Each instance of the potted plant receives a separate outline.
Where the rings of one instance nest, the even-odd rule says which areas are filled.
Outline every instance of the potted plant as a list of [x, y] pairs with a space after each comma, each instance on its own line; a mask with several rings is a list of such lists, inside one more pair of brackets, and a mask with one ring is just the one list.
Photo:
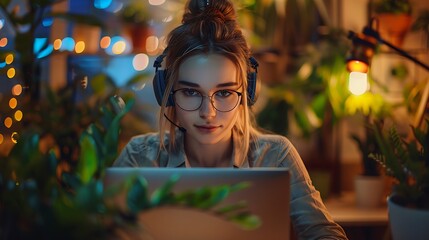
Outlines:
[[352, 134], [351, 137], [356, 143], [360, 151], [361, 155], [361, 160], [362, 172], [355, 177], [354, 188], [355, 186], [356, 202], [357, 206], [363, 208], [372, 208], [380, 206], [382, 202], [382, 197], [384, 193], [384, 179], [381, 174], [380, 168], [376, 161], [369, 157], [369, 154], [372, 153], [379, 152], [378, 147], [373, 129], [372, 130], [367, 124], [365, 127], [365, 135], [363, 138], [358, 136], [357, 134]]
[[146, 41], [147, 37], [151, 34], [151, 29], [149, 26], [148, 21], [150, 20], [149, 13], [149, 6], [142, 1], [131, 0], [127, 5], [126, 4], [120, 12], [119, 16], [122, 21], [124, 25], [125, 33], [131, 40], [133, 47], [133, 52], [146, 52]]
[[388, 206], [389, 218], [393, 239], [427, 239], [429, 232], [426, 224], [429, 220], [429, 120], [427, 119], [423, 127], [411, 127], [412, 132], [411, 137], [401, 136], [395, 127], [391, 127], [388, 132], [384, 132], [382, 123], [374, 123], [373, 127], [380, 152], [371, 154], [370, 157], [377, 161], [384, 169], [387, 175], [393, 179], [393, 185], [392, 190], [388, 199]]
[[410, 29], [412, 22], [412, 8], [411, 3], [407, 0], [377, 0], [370, 6], [378, 20], [379, 26], [379, 30], [381, 37], [396, 46], [401, 47], [403, 43], [405, 37], [407, 33]]

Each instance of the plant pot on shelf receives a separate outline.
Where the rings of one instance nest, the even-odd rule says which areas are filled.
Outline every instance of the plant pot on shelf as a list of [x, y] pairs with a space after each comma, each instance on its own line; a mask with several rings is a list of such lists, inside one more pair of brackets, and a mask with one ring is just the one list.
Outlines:
[[397, 47], [402, 47], [405, 38], [411, 27], [412, 21], [412, 16], [408, 14], [402, 14], [384, 13], [380, 13], [375, 16], [378, 20], [379, 26], [379, 33], [383, 39]]
[[143, 52], [147, 52], [147, 48], [146, 45], [147, 39], [152, 33], [152, 29], [149, 27], [143, 24], [128, 24], [125, 29], [126, 29], [126, 34], [131, 40], [133, 52], [139, 52], [139, 53]]
[[385, 182], [383, 176], [371, 176], [359, 175], [355, 177], [355, 183], [356, 205], [360, 208], [376, 208], [381, 206], [383, 198], [385, 187]]
[[391, 230], [392, 238], [394, 240], [406, 240], [410, 239], [417, 240], [421, 240], [428, 239], [429, 233], [428, 223], [429, 221], [429, 210], [425, 210], [405, 207], [397, 203], [397, 196], [389, 196], [387, 202], [388, 208], [389, 222]]

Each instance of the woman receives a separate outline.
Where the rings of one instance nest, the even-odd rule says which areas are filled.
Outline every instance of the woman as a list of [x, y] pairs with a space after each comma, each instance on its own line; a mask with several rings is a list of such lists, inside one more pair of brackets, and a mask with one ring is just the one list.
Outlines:
[[[347, 239], [342, 228], [333, 221], [322, 202], [319, 192], [313, 186], [301, 158], [289, 140], [282, 136], [259, 133], [254, 126], [249, 109], [256, 99], [256, 62], [251, 58], [249, 48], [237, 23], [233, 4], [227, 0], [206, 1], [190, 0], [184, 14], [182, 24], [169, 34], [167, 48], [164, 55], [156, 59], [157, 71], [154, 80], [155, 95], [161, 106], [159, 133], [152, 133], [134, 137], [126, 146], [113, 166], [122, 166], [145, 167], [149, 166], [164, 167], [234, 167], [238, 168], [259, 167], [285, 167], [290, 169], [291, 177], [291, 218], [295, 230], [301, 239]], [[165, 70], [158, 69], [165, 56]]]

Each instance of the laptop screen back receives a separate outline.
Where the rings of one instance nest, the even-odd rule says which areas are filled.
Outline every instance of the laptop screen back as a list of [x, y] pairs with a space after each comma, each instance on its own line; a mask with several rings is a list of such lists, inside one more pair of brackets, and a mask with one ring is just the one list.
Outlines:
[[161, 186], [175, 174], [179, 175], [179, 180], [174, 186], [173, 191], [178, 193], [189, 190], [205, 187], [224, 185], [231, 185], [239, 183], [249, 183], [248, 187], [232, 193], [220, 203], [223, 205], [234, 204], [244, 200], [248, 211], [259, 218], [261, 222], [260, 226], [255, 229], [244, 229], [241, 225], [225, 219], [225, 217], [212, 212], [193, 208], [174, 206], [165, 206], [144, 211], [139, 217], [146, 231], [153, 239], [160, 240], [173, 239], [177, 240], [186, 239], [232, 239], [237, 240], [244, 239], [249, 240], [256, 239], [285, 240], [289, 239], [290, 232], [289, 203], [290, 199], [289, 190], [289, 173], [287, 169], [277, 168], [259, 168], [243, 169], [221, 168], [108, 168], [104, 180], [106, 187], [122, 182], [131, 176], [137, 175], [142, 176], [147, 180], [150, 193]]

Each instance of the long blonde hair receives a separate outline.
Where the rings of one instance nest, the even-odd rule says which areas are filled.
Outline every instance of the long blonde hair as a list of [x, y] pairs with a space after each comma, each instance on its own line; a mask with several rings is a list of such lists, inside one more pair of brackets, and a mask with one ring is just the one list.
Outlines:
[[250, 54], [250, 50], [237, 22], [233, 4], [227, 0], [214, 0], [210, 1], [190, 0], [186, 6], [181, 25], [171, 31], [167, 38], [166, 59], [165, 67], [167, 71], [167, 83], [164, 96], [162, 102], [159, 121], [160, 143], [160, 150], [166, 147], [164, 143], [165, 133], [168, 128], [170, 133], [169, 144], [169, 150], [175, 147], [175, 127], [165, 118], [164, 114], [175, 123], [176, 119], [175, 107], [166, 107], [169, 94], [178, 78], [178, 73], [180, 65], [189, 57], [201, 54], [219, 54], [228, 58], [234, 63], [237, 69], [237, 78], [243, 94], [242, 101], [239, 107], [239, 116], [236, 123], [233, 128], [234, 134], [240, 135], [242, 145], [240, 151], [247, 154], [249, 147], [250, 139], [256, 132], [247, 101], [247, 75], [251, 69], [249, 60]]

